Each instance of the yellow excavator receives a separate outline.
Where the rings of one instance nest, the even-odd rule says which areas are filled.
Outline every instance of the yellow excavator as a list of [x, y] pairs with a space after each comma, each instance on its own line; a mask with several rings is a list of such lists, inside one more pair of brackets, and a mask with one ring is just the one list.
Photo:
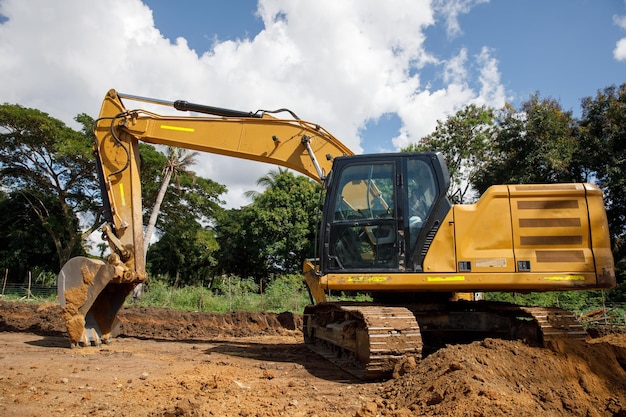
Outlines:
[[[109, 343], [116, 328], [118, 311], [135, 286], [146, 281], [138, 143], [142, 141], [270, 163], [293, 169], [323, 184], [325, 196], [317, 245], [318, 257], [304, 261], [304, 277], [314, 301], [304, 311], [304, 338], [309, 347], [357, 376], [368, 379], [386, 377], [401, 358], [411, 355], [419, 358], [449, 343], [467, 342], [487, 337], [522, 339], [533, 345], [543, 345], [554, 337], [585, 338], [585, 332], [572, 313], [556, 308], [529, 308], [506, 303], [468, 300], [467, 294], [492, 291], [523, 292], [600, 289], [613, 287], [616, 282], [606, 214], [601, 190], [589, 183], [494, 185], [475, 204], [455, 205], [448, 200], [449, 173], [440, 152], [356, 155], [321, 126], [301, 120], [290, 110], [245, 112], [179, 101], [166, 101], [109, 91], [105, 96], [95, 130], [95, 149], [106, 223], [101, 230], [112, 251], [106, 262], [79, 256], [68, 261], [58, 276], [59, 296], [71, 346]], [[122, 100], [172, 107], [193, 115], [168, 116], [141, 109], [127, 110]], [[364, 303], [327, 302], [328, 291], [362, 292], [370, 294], [372, 301]]]

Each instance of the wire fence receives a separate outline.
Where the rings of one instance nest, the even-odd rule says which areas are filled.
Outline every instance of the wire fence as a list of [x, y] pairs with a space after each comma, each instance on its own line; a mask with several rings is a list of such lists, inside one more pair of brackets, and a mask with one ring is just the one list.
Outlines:
[[589, 327], [606, 326], [614, 326], [622, 328], [626, 328], [626, 303], [614, 302], [607, 302], [600, 306], [585, 308], [584, 312], [579, 315], [579, 320], [585, 325]]
[[35, 284], [28, 286], [28, 284], [7, 283], [3, 285], [1, 296], [3, 297], [22, 298], [50, 298], [55, 296], [57, 292], [57, 286], [52, 287], [47, 285]]

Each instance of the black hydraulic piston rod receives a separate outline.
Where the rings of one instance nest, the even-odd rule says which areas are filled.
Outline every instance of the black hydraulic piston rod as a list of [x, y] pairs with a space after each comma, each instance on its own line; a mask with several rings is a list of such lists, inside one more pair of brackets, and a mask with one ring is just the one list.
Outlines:
[[121, 93], [117, 93], [120, 98], [124, 98], [136, 101], [140, 101], [162, 105], [171, 106], [180, 111], [189, 111], [206, 114], [224, 117], [253, 118], [262, 118], [262, 112], [248, 112], [217, 107], [192, 103], [182, 100], [178, 100], [173, 102], [169, 101]]
[[211, 106], [192, 103], [182, 100], [178, 100], [173, 103], [174, 108], [181, 111], [189, 111], [206, 114], [225, 117], [254, 118], [261, 118], [262, 116], [257, 113], [234, 110]]

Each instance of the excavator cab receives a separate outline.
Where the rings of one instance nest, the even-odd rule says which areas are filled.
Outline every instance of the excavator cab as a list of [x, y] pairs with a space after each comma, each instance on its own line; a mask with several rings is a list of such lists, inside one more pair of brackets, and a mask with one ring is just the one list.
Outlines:
[[420, 271], [425, 252], [421, 250], [436, 231], [451, 207], [446, 195], [449, 184], [449, 175], [440, 153], [412, 153], [365, 155], [335, 158], [332, 174], [326, 181], [327, 192], [320, 245], [322, 255], [321, 268], [323, 273], [340, 272], [358, 272], [362, 273]]

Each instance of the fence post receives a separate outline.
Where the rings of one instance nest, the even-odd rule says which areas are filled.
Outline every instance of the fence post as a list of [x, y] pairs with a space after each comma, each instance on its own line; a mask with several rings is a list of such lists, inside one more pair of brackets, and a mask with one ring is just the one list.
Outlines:
[[229, 273], [228, 280], [228, 292], [229, 308], [229, 312], [232, 312], [232, 303], [231, 284], [231, 279], [232, 277]]
[[294, 296], [295, 312], [297, 312], [299, 311], [298, 294], [298, 288], [296, 287], [294, 287]]
[[605, 291], [603, 290], [601, 290], [602, 300], [603, 309], [605, 326], [608, 325], [608, 321], [605, 296]]
[[176, 274], [175, 281], [173, 285], [171, 290], [169, 303], [170, 307], [172, 306], [174, 293], [177, 288], [178, 283], [179, 279], [179, 269], [177, 269]]
[[261, 311], [265, 312], [264, 301], [263, 285], [263, 281], [261, 278], [260, 281], [260, 286], [261, 304]]
[[30, 270], [28, 273], [28, 283], [27, 296], [27, 300], [30, 300], [31, 292], [32, 274]]
[[5, 271], [5, 275], [3, 283], [2, 292], [2, 297], [4, 297], [6, 284], [8, 276], [8, 268], [6, 268]]

